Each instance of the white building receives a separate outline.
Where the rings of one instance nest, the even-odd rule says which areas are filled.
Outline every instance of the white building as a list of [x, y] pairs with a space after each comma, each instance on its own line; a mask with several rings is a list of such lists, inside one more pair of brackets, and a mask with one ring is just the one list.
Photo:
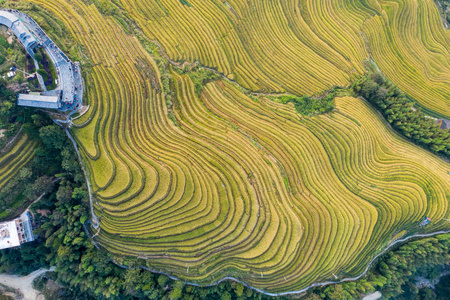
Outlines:
[[33, 241], [35, 238], [32, 231], [32, 226], [31, 217], [28, 211], [26, 211], [19, 217], [11, 221], [5, 222], [0, 223], [0, 250], [19, 246], [24, 243]]

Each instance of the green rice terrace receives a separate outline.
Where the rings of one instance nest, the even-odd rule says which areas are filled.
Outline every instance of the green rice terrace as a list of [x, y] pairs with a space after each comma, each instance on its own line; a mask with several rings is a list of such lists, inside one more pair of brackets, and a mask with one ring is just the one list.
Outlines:
[[[115, 255], [115, 261], [122, 265], [132, 258], [151, 270], [168, 274], [187, 282], [207, 285], [229, 276], [270, 294], [298, 291], [314, 283], [353, 277], [362, 274], [371, 260], [396, 240], [413, 235], [450, 230], [450, 136], [422, 114], [450, 119], [450, 33], [443, 25], [438, 8], [432, 0], [286, 0], [275, 1], [129, 0], [32, 0], [8, 4], [55, 30], [48, 33], [56, 43], [65, 41], [59, 28], [64, 28], [75, 44], [67, 53], [80, 59], [85, 76], [88, 111], [73, 120], [70, 132], [78, 146], [93, 196], [93, 210], [99, 222], [89, 229], [96, 243]], [[7, 156], [0, 156], [0, 185], [30, 159], [34, 145], [23, 135]], [[385, 75], [368, 79], [367, 70]], [[420, 226], [425, 217], [432, 219], [429, 225]]]

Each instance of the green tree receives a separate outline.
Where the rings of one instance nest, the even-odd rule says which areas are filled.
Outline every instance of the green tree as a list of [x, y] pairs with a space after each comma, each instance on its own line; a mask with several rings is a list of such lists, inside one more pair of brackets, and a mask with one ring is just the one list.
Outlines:
[[378, 87], [377, 83], [371, 80], [366, 80], [363, 84], [361, 89], [363, 97], [367, 99], [373, 98], [372, 97], [378, 89]]
[[47, 146], [51, 148], [58, 149], [62, 149], [62, 148], [65, 144], [67, 142], [67, 138], [64, 132], [59, 126], [55, 125], [48, 125], [50, 126], [46, 126], [39, 129], [39, 136], [43, 143]]
[[163, 275], [159, 275], [157, 280], [160, 287], [165, 288], [168, 282], [169, 282], [169, 278], [167, 276]]
[[433, 300], [437, 299], [437, 297], [433, 290], [429, 288], [421, 288], [417, 296], [416, 297], [417, 300]]
[[176, 281], [176, 283], [174, 285], [173, 290], [170, 297], [171, 300], [180, 299], [180, 298], [182, 295], [184, 285], [182, 281]]
[[39, 62], [41, 62], [43, 59], [43, 55], [39, 52], [38, 52], [34, 54], [34, 58]]
[[48, 75], [46, 70], [42, 69], [38, 69], [37, 72], [37, 73], [41, 75], [44, 79], [45, 81], [45, 79]]
[[234, 289], [235, 294], [239, 297], [243, 295], [244, 291], [244, 287], [242, 283], [237, 283]]
[[435, 287], [436, 292], [437, 296], [437, 299], [441, 300], [448, 299], [448, 297], [450, 294], [450, 275], [446, 275], [446, 276], [441, 277], [438, 284]]
[[225, 291], [221, 296], [221, 300], [231, 300], [232, 298], [231, 294], [227, 291]]
[[64, 204], [65, 203], [67, 203], [72, 200], [73, 190], [70, 186], [67, 186], [61, 185], [58, 190], [56, 194], [56, 197], [58, 201]]
[[40, 196], [41, 194], [45, 194], [48, 193], [52, 191], [54, 187], [54, 183], [51, 177], [45, 175], [36, 179], [34, 183], [29, 187], [27, 187], [26, 191], [26, 195], [31, 199]]

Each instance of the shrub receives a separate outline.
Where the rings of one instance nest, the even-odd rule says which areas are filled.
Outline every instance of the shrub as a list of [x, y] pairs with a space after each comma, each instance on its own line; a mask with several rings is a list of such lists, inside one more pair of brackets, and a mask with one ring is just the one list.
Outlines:
[[6, 38], [5, 37], [0, 35], [0, 44], [4, 49], [5, 47], [5, 49], [10, 47], [10, 46]]
[[43, 55], [39, 52], [35, 54], [34, 57], [38, 62], [41, 62], [43, 59]]
[[272, 99], [282, 103], [286, 104], [290, 102], [294, 103], [294, 105], [298, 113], [305, 115], [323, 114], [330, 111], [335, 107], [333, 102], [335, 95], [334, 89], [324, 97], [318, 98], [311, 98], [306, 95], [299, 97], [291, 95], [284, 95], [276, 98], [272, 96]]
[[186, 5], [184, 6], [192, 7], [192, 5], [186, 0], [180, 0], [181, 4]]

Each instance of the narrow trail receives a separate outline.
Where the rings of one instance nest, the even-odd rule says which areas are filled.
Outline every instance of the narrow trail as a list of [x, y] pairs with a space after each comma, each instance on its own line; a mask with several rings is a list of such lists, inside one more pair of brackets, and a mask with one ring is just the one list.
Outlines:
[[11, 144], [15, 141], [22, 131], [22, 125], [19, 130], [13, 138], [6, 144], [5, 145], [0, 151], [0, 153], [4, 153]]
[[[90, 205], [91, 214], [91, 218], [90, 222], [94, 228], [98, 230], [97, 234], [98, 234], [100, 230], [98, 217], [95, 215], [93, 201], [92, 193], [90, 183], [86, 172], [84, 167], [83, 167], [81, 154], [80, 153], [75, 140], [74, 139], [71, 135], [67, 127], [68, 127], [72, 124], [72, 120], [71, 115], [77, 111], [75, 110], [74, 110], [68, 114], [67, 119], [69, 120], [63, 120], [55, 119], [54, 122], [58, 125], [62, 127], [68, 137], [71, 141], [77, 154], [77, 157], [81, 168], [84, 174], [88, 190]], [[68, 126], [64, 126], [65, 123]]]
[[2, 284], [18, 290], [24, 295], [24, 300], [36, 300], [39, 292], [34, 289], [32, 285], [33, 280], [39, 276], [49, 271], [53, 271], [56, 269], [53, 267], [49, 269], [40, 269], [33, 272], [26, 276], [20, 277], [22, 276], [4, 274], [0, 274], [0, 283]]
[[[319, 287], [347, 282], [355, 281], [365, 276], [370, 269], [375, 260], [384, 254], [388, 251], [394, 246], [412, 239], [430, 237], [442, 234], [450, 233], [450, 229], [445, 231], [439, 231], [431, 233], [425, 234], [417, 234], [401, 239], [397, 240], [393, 242], [389, 245], [382, 251], [372, 258], [363, 272], [359, 275], [355, 277], [350, 277], [339, 280], [333, 281], [329, 281], [314, 283], [300, 290], [297, 290], [279, 293], [274, 293], [266, 292], [258, 288], [252, 286], [248, 284], [233, 277], [224, 277], [217, 281], [211, 284], [207, 285], [201, 285], [194, 283], [184, 281], [176, 277], [160, 271], [150, 269], [146, 267], [139, 267], [153, 273], [165, 275], [173, 280], [177, 280], [181, 281], [185, 284], [200, 287], [210, 287], [218, 285], [222, 282], [227, 280], [232, 281], [243, 284], [244, 286], [262, 294], [275, 297], [282, 296], [294, 295], [303, 293], [314, 287]], [[122, 265], [115, 263], [117, 262], [111, 261], [115, 264], [126, 269], [129, 269], [129, 267]], [[98, 244], [94, 241], [93, 241], [96, 247], [99, 249]]]
[[241, 85], [235, 81], [229, 78], [215, 69], [209, 67], [203, 66], [197, 59], [192, 63], [185, 61], [182, 63], [171, 60], [170, 58], [164, 50], [160, 43], [156, 40], [149, 40], [157, 45], [159, 51], [162, 56], [172, 65], [179, 68], [183, 69], [187, 66], [193, 68], [197, 66], [204, 69], [208, 70], [212, 72], [223, 79], [233, 84], [246, 91], [248, 94], [256, 96], [281, 96], [285, 95], [289, 96], [293, 96], [293, 94], [287, 92], [275, 93], [266, 93], [254, 92], [249, 90]]

